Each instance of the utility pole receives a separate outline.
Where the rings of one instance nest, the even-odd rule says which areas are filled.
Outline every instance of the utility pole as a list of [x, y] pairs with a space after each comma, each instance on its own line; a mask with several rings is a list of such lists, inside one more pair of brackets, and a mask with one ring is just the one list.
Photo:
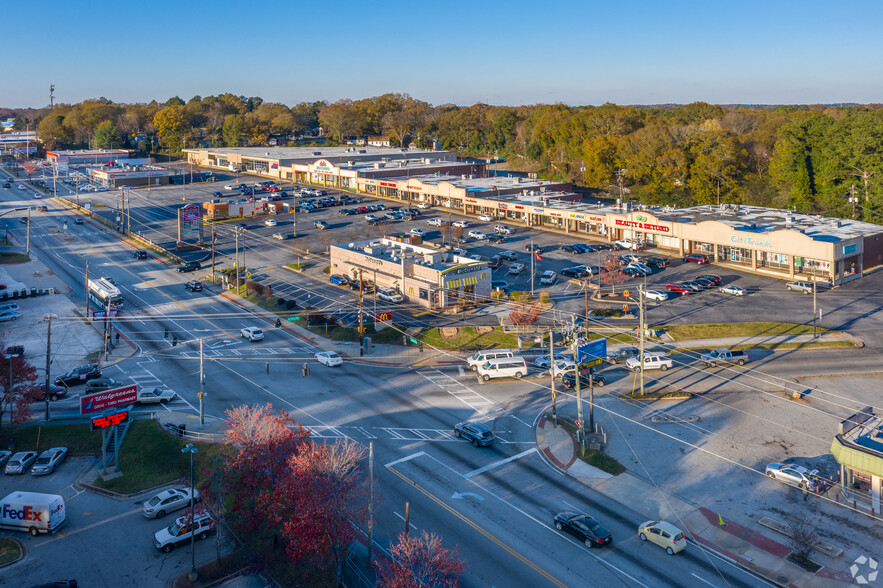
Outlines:
[[536, 252], [533, 245], [533, 241], [531, 238], [531, 298], [533, 297], [534, 291], [534, 261], [536, 256]]
[[640, 369], [640, 393], [642, 397], [644, 394], [644, 362], [645, 340], [644, 309], [644, 299], [643, 288], [640, 284], [638, 287], [639, 301], [639, 345], [641, 362]]
[[211, 260], [212, 268], [212, 281], [214, 285], [215, 283], [215, 225], [216, 224], [212, 223], [211, 230], [211, 248], [212, 262]]
[[86, 260], [85, 273], [85, 311], [88, 318], [89, 304], [89, 262], [90, 261]]
[[374, 464], [373, 441], [369, 441], [369, 492], [368, 515], [368, 534], [369, 566], [373, 560], [373, 501], [374, 471]]
[[296, 221], [296, 217], [297, 199], [296, 195], [293, 195], [292, 209], [293, 229], [293, 238], [297, 238]]
[[52, 314], [47, 314], [47, 345], [45, 371], [45, 385], [44, 389], [45, 395], [45, 419], [48, 423], [50, 420], [50, 365], [51, 343], [51, 328]]
[[374, 270], [373, 275], [373, 282], [375, 290], [374, 301], [374, 309], [375, 319], [376, 321], [377, 309], [377, 296], [376, 291], [377, 285], [376, 270]]
[[238, 296], [240, 288], [239, 285], [239, 231], [239, 227], [235, 227], [235, 250], [234, 271], [236, 282], [236, 292]]
[[363, 289], [364, 291], [363, 273], [362, 269], [359, 269], [359, 324], [358, 328], [360, 356], [364, 355], [363, 322]]
[[581, 389], [579, 369], [578, 343], [575, 338], [572, 346], [573, 354], [576, 361], [575, 364], [575, 387], [577, 399], [577, 419], [579, 423], [578, 432], [577, 430], [580, 446], [580, 452], [582, 457], [585, 457], [585, 432], [583, 419], [582, 406]]
[[817, 289], [817, 284], [815, 281], [812, 283], [813, 303], [813, 339], [817, 338], [817, 318], [818, 314], [816, 293]]
[[30, 212], [31, 208], [29, 205], [27, 208], [27, 218], [26, 241], [26, 254], [29, 258], [30, 233]]
[[105, 362], [108, 358], [108, 344], [110, 337], [110, 326], [109, 322], [110, 320], [111, 302], [109, 297], [106, 304], [104, 327], [104, 344]]
[[203, 341], [201, 337], [199, 341], [200, 351], [200, 385], [199, 398], [200, 420], [200, 425], [204, 425], [204, 398], [205, 394], [204, 387], [205, 381], [204, 364]]
[[555, 387], [554, 368], [554, 353], [553, 330], [550, 328], [549, 335], [549, 347], [550, 369], [550, 379], [553, 405], [552, 410], [554, 426], [557, 426], [557, 396]]

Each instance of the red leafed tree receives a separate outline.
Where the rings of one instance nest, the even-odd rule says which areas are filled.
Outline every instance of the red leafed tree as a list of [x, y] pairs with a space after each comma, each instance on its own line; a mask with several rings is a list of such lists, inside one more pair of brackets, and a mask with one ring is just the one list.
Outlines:
[[425, 587], [456, 588], [460, 586], [460, 576], [466, 567], [456, 550], [451, 551], [443, 547], [438, 536], [423, 531], [419, 537], [410, 537], [402, 533], [398, 538], [398, 542], [390, 548], [391, 560], [385, 560], [377, 564], [378, 572], [378, 586], [385, 588], [420, 588]]
[[532, 302], [518, 302], [512, 311], [509, 313], [508, 318], [511, 323], [515, 325], [527, 325], [536, 322], [542, 310], [542, 304], [538, 301]]
[[601, 279], [602, 283], [611, 286], [614, 294], [616, 285], [624, 283], [628, 280], [628, 276], [621, 271], [617, 257], [611, 254], [607, 254], [604, 258], [601, 268]]
[[3, 357], [0, 357], [0, 425], [4, 415], [8, 410], [12, 424], [23, 422], [30, 418], [30, 403], [42, 399], [41, 389], [37, 384], [37, 372], [33, 365], [21, 357], [15, 356], [5, 357], [9, 350], [4, 349]]
[[368, 486], [364, 447], [348, 439], [332, 443], [322, 444], [311, 443], [288, 460], [290, 475], [272, 494], [264, 505], [276, 515], [275, 524], [281, 526], [281, 535], [286, 541], [286, 551], [291, 561], [308, 560], [318, 567], [326, 569], [332, 566], [339, 583], [344, 565], [359, 528], [366, 524]]

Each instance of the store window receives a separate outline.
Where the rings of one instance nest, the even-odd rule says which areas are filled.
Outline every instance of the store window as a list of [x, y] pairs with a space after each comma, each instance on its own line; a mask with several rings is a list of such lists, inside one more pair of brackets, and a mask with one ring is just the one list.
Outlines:
[[710, 243], [695, 241], [694, 244], [694, 252], [699, 253], [710, 255], [714, 255], [714, 244]]
[[733, 263], [747, 264], [751, 264], [751, 250], [736, 247], [720, 246], [718, 250], [719, 252], [719, 259]]
[[830, 272], [830, 263], [826, 261], [808, 258], [795, 257], [795, 269], [803, 273], [820, 276], [827, 276]]
[[429, 296], [429, 292], [427, 289], [421, 288], [419, 290], [419, 298], [422, 300], [428, 300]]

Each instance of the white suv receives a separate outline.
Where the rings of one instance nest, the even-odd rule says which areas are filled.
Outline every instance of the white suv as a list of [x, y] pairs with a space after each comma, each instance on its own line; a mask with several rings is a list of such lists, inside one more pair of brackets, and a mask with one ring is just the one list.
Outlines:
[[193, 527], [191, 528], [189, 515], [179, 517], [170, 525], [155, 533], [154, 542], [156, 548], [162, 550], [165, 554], [173, 550], [176, 545], [190, 540], [192, 534], [198, 539], [205, 539], [209, 533], [215, 526], [215, 522], [211, 514], [204, 512], [201, 513], [195, 513], [193, 519]]
[[468, 236], [477, 240], [483, 240], [487, 239], [487, 235], [480, 231], [475, 230], [471, 230], [470, 232], [469, 230]]
[[392, 289], [386, 288], [380, 288], [377, 293], [377, 297], [382, 300], [394, 303], [403, 303], [403, 296], [399, 293]]
[[646, 370], [658, 369], [665, 372], [668, 368], [673, 367], [673, 361], [666, 353], [650, 353], [644, 355], [643, 361], [637, 357], [629, 358], [626, 362], [626, 368], [633, 371], [640, 371], [643, 363], [643, 369]]
[[495, 225], [494, 230], [497, 234], [508, 235], [512, 234], [512, 230], [509, 226], [505, 225]]

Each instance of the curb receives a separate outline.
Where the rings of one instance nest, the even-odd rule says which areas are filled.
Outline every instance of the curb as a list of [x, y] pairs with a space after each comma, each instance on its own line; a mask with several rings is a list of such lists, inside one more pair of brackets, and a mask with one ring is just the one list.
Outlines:
[[1, 565], [0, 564], [0, 569], [11, 566], [19, 562], [25, 558], [28, 554], [27, 546], [23, 542], [18, 539], [14, 537], [4, 537], [14, 542], [14, 543], [18, 545], [20, 552], [18, 557], [14, 560]]

